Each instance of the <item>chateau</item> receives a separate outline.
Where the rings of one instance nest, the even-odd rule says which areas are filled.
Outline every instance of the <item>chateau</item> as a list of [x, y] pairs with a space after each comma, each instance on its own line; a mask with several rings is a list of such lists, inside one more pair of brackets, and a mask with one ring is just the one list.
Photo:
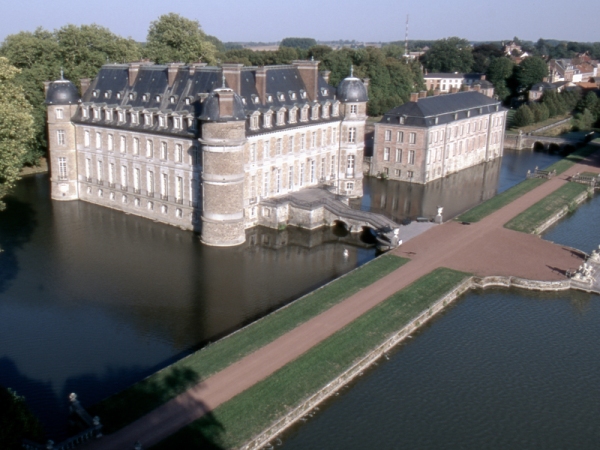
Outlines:
[[507, 111], [499, 102], [477, 91], [471, 91], [430, 97], [425, 97], [424, 92], [411, 94], [411, 101], [389, 111], [383, 117], [375, 126], [373, 155], [371, 169], [371, 174], [414, 183], [423, 184], [469, 167], [503, 156], [504, 131]]
[[326, 186], [337, 194], [352, 197], [362, 196], [362, 170], [367, 94], [367, 84], [352, 75], [341, 81], [337, 89], [328, 84], [328, 72], [318, 72], [318, 61], [295, 61], [287, 66], [245, 67], [240, 64], [224, 64], [220, 67], [211, 67], [201, 63], [157, 65], [149, 63], [111, 64], [103, 66], [94, 80], [81, 80], [81, 97], [73, 82], [62, 80], [46, 83], [46, 101], [48, 109], [49, 156], [52, 198], [56, 200], [83, 200], [186, 229], [199, 231], [204, 244], [228, 246], [244, 243], [246, 229], [261, 224], [275, 227], [270, 208], [260, 202], [311, 187]]

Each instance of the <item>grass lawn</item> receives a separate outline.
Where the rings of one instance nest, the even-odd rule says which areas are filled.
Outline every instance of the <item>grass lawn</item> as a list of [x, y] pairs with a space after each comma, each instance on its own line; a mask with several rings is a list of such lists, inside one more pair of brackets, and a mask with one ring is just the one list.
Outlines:
[[476, 222], [507, 205], [523, 195], [544, 183], [547, 180], [539, 178], [531, 178], [524, 181], [497, 195], [483, 203], [477, 206], [457, 217], [457, 220], [467, 222]]
[[563, 208], [568, 207], [575, 198], [587, 190], [588, 186], [577, 183], [567, 183], [517, 216], [512, 219], [504, 225], [506, 228], [527, 233], [533, 233], [538, 227]]
[[[456, 220], [467, 222], [476, 222], [505, 206], [530, 191], [547, 181], [546, 179], [527, 179], [509, 189], [464, 213], [457, 217]], [[579, 149], [545, 169], [548, 171], [556, 170], [557, 174], [561, 174], [593, 153], [599, 150], [599, 146], [588, 145]]]
[[121, 392], [112, 396], [89, 409], [91, 414], [99, 416], [104, 424], [106, 432], [111, 433], [130, 423], [168, 401], [200, 381], [221, 370], [270, 342], [304, 322], [317, 315], [393, 271], [409, 260], [388, 254], [372, 261], [284, 307], [255, 322], [239, 331], [196, 352], [180, 360]]
[[272, 423], [308, 397], [330, 382], [394, 333], [399, 330], [463, 280], [471, 275], [442, 268], [435, 270], [389, 298], [269, 377], [245, 391], [197, 421], [186, 427], [152, 448], [156, 450], [209, 448], [232, 448], [240, 446], [265, 429]]

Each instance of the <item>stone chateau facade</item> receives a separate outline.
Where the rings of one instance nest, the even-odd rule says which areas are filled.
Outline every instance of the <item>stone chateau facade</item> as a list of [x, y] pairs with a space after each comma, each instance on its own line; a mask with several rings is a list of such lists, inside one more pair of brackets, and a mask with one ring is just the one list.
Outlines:
[[478, 92], [472, 91], [429, 97], [413, 93], [410, 101], [387, 112], [379, 122], [375, 124], [373, 157], [370, 171], [372, 175], [378, 175], [387, 178], [424, 184], [469, 167], [501, 157], [503, 153], [504, 132], [507, 110], [501, 106], [500, 102]]
[[224, 64], [220, 67], [210, 67], [200, 63], [159, 65], [144, 63], [104, 65], [95, 80], [81, 80], [81, 96], [73, 83], [64, 79], [45, 84], [48, 109], [49, 155], [52, 199], [57, 200], [83, 200], [201, 233], [201, 240], [208, 245], [229, 246], [244, 243], [246, 229], [261, 224], [273, 226], [270, 208], [260, 202], [323, 184], [336, 193], [350, 197], [362, 196], [362, 171], [367, 95], [366, 83], [351, 75], [334, 87], [328, 84], [328, 72], [319, 73], [317, 61], [295, 61], [288, 66], [246, 67], [239, 64]]

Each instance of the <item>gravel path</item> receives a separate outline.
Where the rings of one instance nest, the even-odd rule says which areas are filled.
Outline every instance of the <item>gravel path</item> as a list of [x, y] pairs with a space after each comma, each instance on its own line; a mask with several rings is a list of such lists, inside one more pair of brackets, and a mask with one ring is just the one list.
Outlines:
[[411, 258], [410, 262], [335, 306], [211, 377], [116, 433], [85, 446], [86, 449], [131, 449], [137, 440], [148, 448], [270, 375], [343, 327], [391, 295], [438, 267], [446, 267], [469, 272], [482, 276], [494, 275], [513, 276], [538, 280], [564, 280], [566, 270], [573, 269], [581, 265], [581, 255], [571, 249], [547, 242], [535, 236], [504, 229], [503, 224], [564, 184], [568, 176], [578, 172], [591, 171], [600, 172], [598, 165], [588, 161], [575, 166], [477, 223], [463, 225], [454, 221], [431, 227], [425, 232], [414, 237], [393, 252], [398, 255]]

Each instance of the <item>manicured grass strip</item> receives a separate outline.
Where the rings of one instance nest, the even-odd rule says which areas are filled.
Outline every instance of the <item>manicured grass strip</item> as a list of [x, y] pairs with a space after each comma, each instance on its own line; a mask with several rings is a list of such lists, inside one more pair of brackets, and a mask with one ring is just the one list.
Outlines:
[[[457, 217], [456, 220], [467, 222], [477, 222], [492, 213], [498, 210], [547, 181], [546, 179], [528, 179], [499, 194], [483, 203], [477, 206]], [[545, 169], [545, 170], [550, 171], [556, 170], [557, 174], [564, 172], [593, 153], [599, 150], [598, 145], [586, 145]]]
[[469, 274], [442, 268], [435, 270], [389, 298], [266, 379], [250, 388], [216, 409], [211, 413], [171, 436], [153, 448], [157, 450], [209, 448], [232, 448], [240, 446], [265, 429], [276, 420], [345, 371], [355, 362], [404, 326], [466, 278]]
[[91, 414], [101, 418], [107, 432], [111, 433], [134, 421], [178, 395], [201, 380], [214, 374], [322, 312], [395, 270], [409, 260], [388, 254], [374, 260], [259, 320], [237, 332], [198, 351], [90, 408]]
[[457, 220], [467, 222], [477, 222], [492, 213], [511, 203], [518, 198], [544, 183], [547, 180], [539, 178], [531, 178], [524, 181], [495, 196], [481, 204], [473, 208], [457, 217]]
[[586, 145], [567, 156], [561, 160], [553, 164], [546, 169], [545, 170], [549, 171], [556, 170], [557, 174], [560, 174], [567, 170], [576, 164], [582, 162], [586, 158], [600, 149], [597, 145]]
[[555, 214], [565, 207], [571, 207], [571, 202], [579, 195], [587, 190], [589, 186], [577, 183], [567, 183], [517, 216], [512, 219], [504, 225], [506, 228], [527, 233], [531, 233]]

